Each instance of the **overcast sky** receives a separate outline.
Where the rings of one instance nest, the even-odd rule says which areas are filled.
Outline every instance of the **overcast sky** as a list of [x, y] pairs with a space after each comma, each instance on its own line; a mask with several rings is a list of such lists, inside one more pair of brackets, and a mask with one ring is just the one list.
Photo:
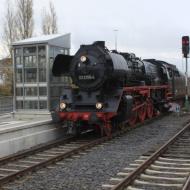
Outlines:
[[[105, 40], [108, 48], [113, 50], [114, 46], [114, 29], [118, 29], [118, 50], [121, 51], [133, 52], [138, 56], [144, 58], [155, 58], [164, 60], [177, 65], [182, 71], [184, 66], [181, 51], [181, 36], [190, 34], [190, 25], [189, 21], [190, 15], [190, 0], [52, 0], [57, 12], [59, 33], [71, 33], [72, 37], [72, 53], [76, 51], [80, 44], [91, 43], [97, 40]], [[41, 35], [41, 16], [43, 7], [48, 7], [48, 0], [34, 0], [34, 10], [35, 28], [34, 35]], [[0, 19], [0, 26], [3, 25], [2, 20], [6, 5], [6, 0], [0, 0], [0, 12], [1, 10]], [[2, 32], [2, 27], [0, 27], [0, 35]], [[0, 57], [2, 57], [3, 53], [1, 50]]]

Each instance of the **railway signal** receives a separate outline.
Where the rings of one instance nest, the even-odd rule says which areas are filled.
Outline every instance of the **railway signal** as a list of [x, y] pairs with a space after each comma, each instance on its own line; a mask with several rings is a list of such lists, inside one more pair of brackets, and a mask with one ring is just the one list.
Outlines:
[[182, 52], [185, 58], [187, 58], [189, 53], [189, 36], [183, 36], [182, 39]]
[[188, 94], [188, 63], [189, 47], [189, 36], [183, 36], [182, 39], [182, 52], [186, 60], [186, 65], [185, 78], [186, 76], [185, 85], [186, 89], [185, 102], [185, 107], [187, 111], [189, 111], [189, 107]]

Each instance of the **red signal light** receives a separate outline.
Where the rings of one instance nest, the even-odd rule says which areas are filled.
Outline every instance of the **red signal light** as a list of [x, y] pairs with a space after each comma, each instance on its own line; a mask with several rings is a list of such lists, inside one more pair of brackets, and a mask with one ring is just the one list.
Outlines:
[[182, 44], [184, 44], [188, 45], [189, 43], [189, 36], [183, 36], [182, 39]]
[[182, 51], [184, 55], [184, 57], [188, 58], [187, 57], [188, 53], [189, 55], [189, 36], [183, 36], [182, 39]]

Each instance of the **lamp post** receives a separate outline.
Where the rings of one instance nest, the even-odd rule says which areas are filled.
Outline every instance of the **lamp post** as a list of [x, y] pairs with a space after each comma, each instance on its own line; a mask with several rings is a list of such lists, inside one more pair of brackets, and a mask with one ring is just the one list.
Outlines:
[[189, 107], [188, 94], [188, 58], [185, 58], [186, 62], [186, 66], [185, 77], [185, 87], [186, 91], [185, 100], [185, 107], [187, 111], [189, 111]]
[[117, 36], [118, 30], [116, 29], [114, 29], [114, 33], [115, 43], [115, 49], [117, 52]]

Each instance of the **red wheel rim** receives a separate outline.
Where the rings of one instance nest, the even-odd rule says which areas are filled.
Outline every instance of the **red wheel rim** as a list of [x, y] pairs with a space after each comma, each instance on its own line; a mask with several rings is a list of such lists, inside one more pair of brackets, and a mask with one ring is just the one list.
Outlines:
[[147, 116], [148, 118], [152, 118], [153, 114], [153, 106], [152, 102], [148, 102], [147, 107]]
[[147, 109], [146, 105], [143, 105], [140, 109], [139, 107], [138, 113], [138, 117], [141, 122], [143, 122], [145, 120], [146, 116]]
[[138, 116], [137, 113], [137, 111], [133, 111], [135, 112], [132, 112], [132, 114], [128, 122], [130, 126], [134, 126], [136, 124]]

